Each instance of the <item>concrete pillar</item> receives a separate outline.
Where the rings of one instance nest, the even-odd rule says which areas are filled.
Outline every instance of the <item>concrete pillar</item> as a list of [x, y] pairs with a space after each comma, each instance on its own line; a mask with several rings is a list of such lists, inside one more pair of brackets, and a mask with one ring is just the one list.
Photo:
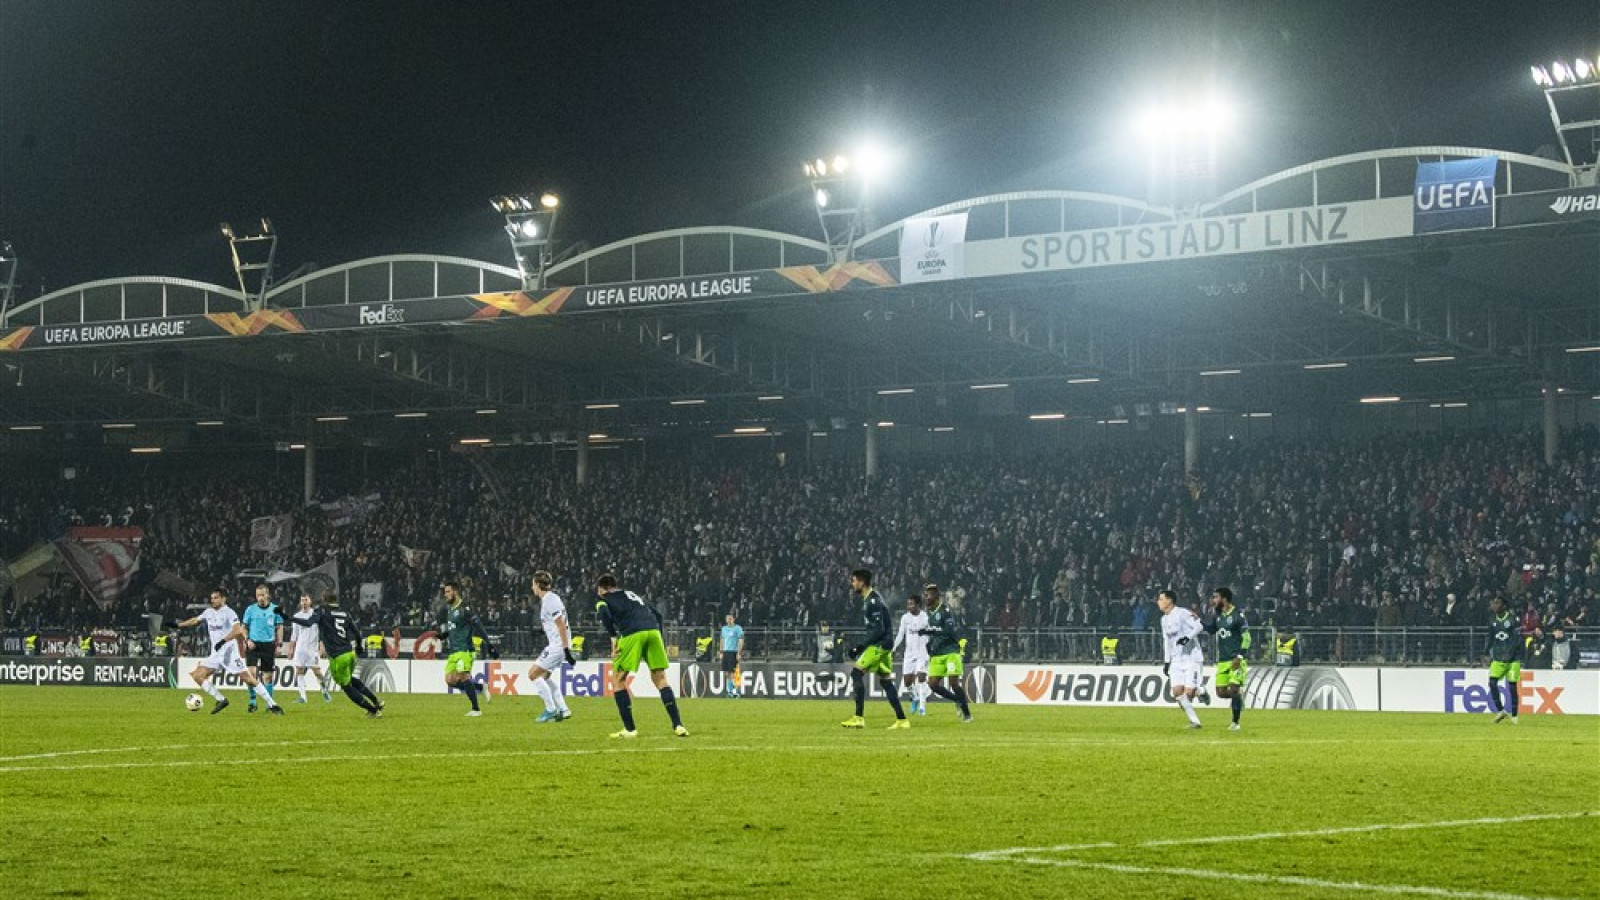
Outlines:
[[316, 480], [317, 476], [316, 463], [316, 451], [315, 444], [308, 439], [304, 446], [304, 502], [307, 506], [312, 503], [316, 495]]
[[1185, 406], [1184, 419], [1184, 469], [1186, 476], [1194, 474], [1198, 463], [1198, 413], [1195, 403], [1191, 402]]
[[876, 423], [868, 423], [866, 427], [865, 466], [866, 475], [869, 479], [878, 476], [878, 445], [879, 429]]
[[1543, 425], [1544, 433], [1544, 460], [1547, 465], [1553, 465], [1559, 452], [1559, 428], [1557, 403], [1559, 394], [1558, 386], [1552, 381], [1547, 381], [1544, 385]]
[[576, 460], [576, 481], [579, 486], [585, 486], [588, 480], [589, 458], [589, 439], [586, 431], [580, 431], [578, 438]]

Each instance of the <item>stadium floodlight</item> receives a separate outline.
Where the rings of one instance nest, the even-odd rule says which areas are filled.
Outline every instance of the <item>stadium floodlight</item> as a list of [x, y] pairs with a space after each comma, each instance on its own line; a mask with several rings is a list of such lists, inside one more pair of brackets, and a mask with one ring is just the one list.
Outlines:
[[1587, 80], [1595, 75], [1595, 66], [1586, 58], [1580, 57], [1575, 60], [1573, 68], [1577, 78], [1581, 80]]
[[1535, 65], [1530, 67], [1531, 76], [1536, 85], [1546, 87], [1553, 85], [1553, 81], [1548, 70], [1541, 66]]
[[815, 190], [814, 201], [819, 210], [825, 209], [829, 206], [830, 194], [828, 190], [823, 188], [819, 188]]
[[505, 217], [504, 229], [511, 244], [525, 291], [535, 291], [544, 289], [545, 273], [552, 261], [552, 240], [561, 200], [555, 192], [548, 191], [501, 195], [490, 199], [491, 207]]
[[1557, 61], [1552, 63], [1550, 71], [1554, 79], [1557, 84], [1565, 84], [1575, 80], [1572, 70], [1563, 61]]
[[1535, 84], [1539, 86], [1545, 97], [1557, 138], [1566, 162], [1588, 178], [1600, 160], [1600, 119], [1594, 115], [1595, 104], [1600, 101], [1600, 60], [1588, 57], [1579, 57], [1570, 62], [1558, 59], [1547, 66], [1534, 65], [1530, 68]]
[[831, 160], [821, 157], [803, 164], [802, 168], [810, 182], [813, 202], [829, 249], [830, 263], [847, 262], [852, 256], [855, 243], [866, 230], [866, 175], [862, 165], [843, 154], [835, 154]]
[[278, 236], [269, 217], [260, 217], [260, 231], [253, 235], [241, 235], [225, 220], [218, 228], [229, 244], [231, 261], [241, 292], [245, 295], [247, 310], [257, 310], [263, 305], [265, 295], [272, 286]]

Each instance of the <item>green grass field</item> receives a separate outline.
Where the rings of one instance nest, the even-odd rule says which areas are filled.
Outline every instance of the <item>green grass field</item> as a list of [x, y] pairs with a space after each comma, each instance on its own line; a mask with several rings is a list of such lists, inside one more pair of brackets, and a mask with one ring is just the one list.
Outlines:
[[635, 703], [642, 736], [626, 745], [606, 738], [617, 722], [610, 700], [574, 700], [574, 720], [535, 727], [536, 699], [499, 698], [472, 720], [461, 697], [393, 696], [385, 719], [369, 721], [344, 700], [290, 706], [287, 718], [247, 715], [239, 702], [219, 716], [183, 711], [182, 693], [160, 689], [10, 688], [0, 689], [0, 895], [22, 897], [559, 897], [1137, 898], [1426, 896], [1459, 898], [1600, 897], [1600, 720], [1576, 717], [1525, 717], [1520, 726], [1492, 725], [1487, 716], [1273, 711], [1247, 714], [1245, 732], [1227, 733], [1225, 710], [1204, 710], [1205, 730], [1186, 732], [1179, 711], [981, 707], [966, 726], [943, 704], [907, 732], [889, 732], [886, 706], [870, 706], [867, 732], [843, 731], [846, 702], [690, 700], [682, 704], [691, 739], [671, 738], [656, 700]]

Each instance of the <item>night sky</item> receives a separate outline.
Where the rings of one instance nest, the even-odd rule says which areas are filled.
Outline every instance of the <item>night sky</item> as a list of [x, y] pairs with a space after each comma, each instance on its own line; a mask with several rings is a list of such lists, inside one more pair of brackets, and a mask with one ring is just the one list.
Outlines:
[[982, 2], [774, 3], [340, 2], [336, 0], [0, 0], [0, 232], [25, 259], [23, 296], [95, 278], [162, 274], [233, 284], [217, 222], [272, 217], [280, 234], [280, 274], [308, 261], [328, 265], [385, 253], [443, 253], [511, 264], [491, 194], [554, 187], [565, 199], [557, 244], [605, 242], [662, 228], [729, 223], [820, 236], [798, 162], [873, 137], [901, 159], [875, 204], [882, 222], [943, 203], [1002, 190], [1060, 188], [1140, 195], [1144, 170], [1130, 118], [1145, 103], [1210, 87], [1235, 100], [1243, 116], [1225, 157], [1222, 187], [1340, 153], [1414, 144], [1466, 144], [1528, 153], [1553, 142], [1552, 127], [1527, 65], [1600, 50], [1600, 2]]

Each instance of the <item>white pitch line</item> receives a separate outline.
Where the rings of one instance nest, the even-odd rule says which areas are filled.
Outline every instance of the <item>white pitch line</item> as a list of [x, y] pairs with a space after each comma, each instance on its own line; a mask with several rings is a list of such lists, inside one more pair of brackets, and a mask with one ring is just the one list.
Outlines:
[[[201, 748], [215, 748], [216, 744], [180, 744], [111, 748], [100, 748], [50, 752], [9, 756], [0, 756], [0, 763], [35, 759], [56, 758], [75, 756], [120, 753], [171, 751]], [[254, 742], [248, 745], [252, 747], [265, 746], [301, 746], [350, 743], [363, 743], [368, 739], [356, 738], [346, 739], [313, 739], [309, 740]], [[403, 738], [399, 740], [422, 740], [422, 738]]]
[[1069, 868], [1087, 869], [1125, 874], [1212, 879], [1238, 882], [1305, 887], [1370, 893], [1450, 898], [1454, 900], [1573, 900], [1569, 898], [1539, 897], [1499, 892], [1465, 891], [1419, 885], [1385, 884], [1327, 880], [1300, 876], [1239, 873], [1177, 867], [1138, 866], [1067, 859], [1044, 859], [1032, 857], [1006, 857], [1005, 861]]
[[1101, 843], [1016, 847], [966, 854], [965, 858], [984, 861], [994, 861], [1028, 853], [1060, 853], [1121, 847], [1138, 848], [1215, 844], [1361, 833], [1479, 826], [1582, 818], [1592, 816], [1600, 816], [1600, 812], [1585, 811], [1571, 813], [1537, 814], [1509, 817], [1493, 817], [1425, 822], [1391, 823], [1291, 831], [1152, 840], [1129, 844]]

